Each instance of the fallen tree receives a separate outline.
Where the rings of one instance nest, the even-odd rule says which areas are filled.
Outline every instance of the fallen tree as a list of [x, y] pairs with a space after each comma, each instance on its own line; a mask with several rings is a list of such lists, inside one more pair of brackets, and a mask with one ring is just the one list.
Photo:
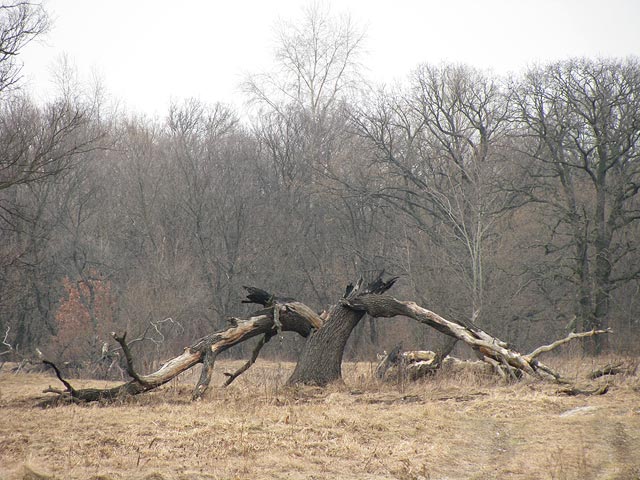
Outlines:
[[[525, 375], [561, 383], [569, 383], [558, 373], [538, 360], [538, 355], [552, 348], [544, 345], [526, 356], [510, 348], [507, 343], [491, 335], [472, 323], [451, 321], [412, 302], [399, 300], [385, 293], [394, 285], [397, 277], [385, 280], [382, 274], [367, 284], [361, 279], [355, 284], [348, 285], [342, 298], [326, 313], [318, 314], [306, 305], [293, 299], [275, 296], [261, 289], [247, 286], [247, 303], [255, 303], [264, 307], [247, 318], [230, 318], [228, 328], [205, 336], [186, 348], [181, 354], [168, 361], [155, 372], [145, 375], [136, 372], [126, 337], [112, 334], [123, 350], [130, 381], [116, 387], [105, 389], [74, 389], [53, 363], [46, 361], [66, 388], [62, 390], [49, 387], [45, 392], [55, 393], [60, 398], [81, 402], [108, 401], [147, 392], [160, 386], [198, 364], [202, 364], [202, 370], [193, 392], [193, 399], [200, 399], [209, 387], [216, 359], [220, 353], [253, 337], [262, 336], [248, 362], [236, 372], [227, 374], [226, 386], [244, 372], [255, 362], [263, 346], [278, 332], [294, 332], [307, 339], [294, 371], [288, 381], [288, 385], [309, 384], [323, 386], [342, 379], [341, 365], [345, 346], [352, 331], [365, 314], [379, 318], [402, 316], [411, 318], [468, 345], [475, 351], [480, 359], [489, 364], [505, 378], [518, 379]], [[607, 330], [579, 333], [554, 343], [560, 344], [575, 338], [608, 333]]]

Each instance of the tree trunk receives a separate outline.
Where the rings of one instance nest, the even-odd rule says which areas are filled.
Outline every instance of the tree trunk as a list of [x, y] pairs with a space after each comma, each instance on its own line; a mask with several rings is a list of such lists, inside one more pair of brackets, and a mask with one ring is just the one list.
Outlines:
[[364, 287], [361, 279], [355, 286], [349, 285], [342, 300], [331, 309], [327, 319], [321, 328], [314, 333], [308, 338], [294, 371], [287, 382], [288, 385], [303, 384], [323, 386], [333, 382], [342, 380], [342, 374], [341, 367], [344, 349], [351, 333], [366, 312], [348, 307], [348, 302], [362, 295], [375, 295], [384, 293], [395, 283], [397, 277], [392, 278], [386, 282], [382, 280], [383, 271], [377, 278]]
[[299, 384], [306, 384], [324, 386], [332, 382], [342, 380], [342, 374], [341, 367], [344, 349], [352, 331], [366, 312], [359, 312], [346, 308], [341, 305], [336, 305], [331, 310], [328, 319], [320, 330], [311, 335], [306, 342], [294, 371], [287, 382], [288, 385]]

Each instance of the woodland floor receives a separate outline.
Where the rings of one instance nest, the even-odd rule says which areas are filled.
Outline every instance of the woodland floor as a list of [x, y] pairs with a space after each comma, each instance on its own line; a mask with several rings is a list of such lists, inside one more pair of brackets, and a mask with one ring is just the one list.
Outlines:
[[[0, 370], [0, 480], [23, 479], [144, 479], [148, 480], [199, 479], [461, 479], [640, 479], [640, 376], [604, 378], [594, 384], [610, 381], [610, 392], [603, 396], [569, 397], [557, 394], [557, 387], [529, 381], [508, 385], [473, 374], [439, 375], [412, 385], [381, 385], [372, 380], [372, 364], [346, 364], [345, 371], [346, 387], [283, 389], [292, 364], [260, 361], [227, 389], [212, 388], [204, 400], [193, 404], [190, 399], [195, 372], [159, 390], [115, 404], [70, 405], [44, 409], [34, 406], [48, 395], [40, 393], [49, 385], [58, 387], [56, 378], [43, 374], [15, 374]], [[612, 359], [593, 360], [557, 358], [544, 360], [577, 378]], [[74, 380], [74, 386], [107, 386], [107, 382]], [[217, 371], [231, 370], [241, 362], [226, 362]]]

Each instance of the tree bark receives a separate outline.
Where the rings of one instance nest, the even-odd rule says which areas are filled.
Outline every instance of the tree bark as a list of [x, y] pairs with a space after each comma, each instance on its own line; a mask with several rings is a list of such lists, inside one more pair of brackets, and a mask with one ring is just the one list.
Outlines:
[[391, 288], [398, 277], [394, 277], [387, 281], [382, 280], [383, 271], [375, 280], [364, 287], [362, 280], [353, 287], [349, 286], [340, 302], [331, 309], [327, 319], [322, 327], [308, 338], [294, 371], [288, 381], [287, 385], [303, 384], [323, 386], [333, 382], [342, 380], [342, 372], [341, 367], [344, 349], [352, 331], [365, 314], [365, 311], [350, 308], [349, 300], [353, 300], [360, 295], [379, 295]]
[[332, 382], [341, 380], [342, 376], [341, 365], [345, 346], [352, 331], [366, 312], [359, 312], [346, 308], [341, 305], [336, 305], [330, 312], [328, 320], [323, 327], [309, 337], [302, 351], [293, 373], [287, 382], [288, 385], [305, 384], [324, 386]]

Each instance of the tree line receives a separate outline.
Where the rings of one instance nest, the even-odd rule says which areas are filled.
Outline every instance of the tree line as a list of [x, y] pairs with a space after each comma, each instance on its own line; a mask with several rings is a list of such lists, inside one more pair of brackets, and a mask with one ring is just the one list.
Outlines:
[[[361, 65], [364, 37], [349, 20], [312, 7], [299, 22], [282, 25], [272, 71], [251, 75], [242, 84], [248, 103], [246, 112], [189, 99], [172, 104], [163, 120], [155, 120], [109, 109], [99, 88], [88, 90], [73, 80], [73, 71], [61, 67], [57, 98], [38, 104], [20, 84], [19, 50], [47, 29], [47, 15], [38, 4], [14, 3], [0, 9], [0, 333], [11, 352], [29, 355], [37, 348], [54, 360], [92, 360], [103, 355], [111, 331], [148, 332], [149, 344], [165, 353], [225, 324], [227, 318], [245, 312], [240, 304], [243, 285], [257, 285], [323, 310], [357, 274], [384, 270], [400, 277], [396, 296], [416, 299], [449, 317], [471, 321], [525, 349], [572, 330], [615, 329], [615, 338], [596, 337], [584, 346], [592, 354], [608, 348], [637, 350], [639, 328], [640, 247], [640, 65], [636, 58], [569, 59], [532, 67], [508, 78], [461, 64], [419, 65], [399, 86], [376, 86], [366, 82]], [[403, 341], [406, 348], [424, 348], [438, 339], [411, 323], [378, 324], [371, 320], [357, 325], [347, 354], [368, 355]], [[284, 356], [302, 347], [295, 339], [283, 338], [277, 348]]]

